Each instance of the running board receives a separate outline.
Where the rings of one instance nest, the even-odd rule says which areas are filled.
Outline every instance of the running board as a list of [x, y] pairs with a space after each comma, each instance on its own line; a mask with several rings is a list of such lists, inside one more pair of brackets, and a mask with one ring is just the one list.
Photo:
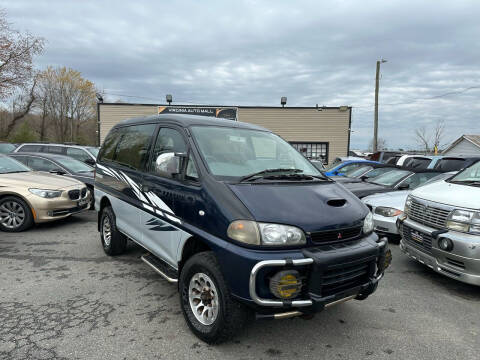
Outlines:
[[177, 270], [160, 259], [151, 254], [146, 254], [140, 257], [142, 261], [143, 261], [170, 283], [177, 283], [178, 281]]

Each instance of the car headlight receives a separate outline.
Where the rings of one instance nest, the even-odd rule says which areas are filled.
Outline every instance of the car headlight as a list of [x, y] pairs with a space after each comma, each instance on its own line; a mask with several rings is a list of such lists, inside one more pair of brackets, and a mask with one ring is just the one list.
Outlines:
[[52, 190], [44, 189], [30, 188], [29, 191], [33, 194], [34, 194], [43, 198], [56, 198], [61, 196], [62, 195], [62, 191], [60, 190]]
[[363, 224], [363, 232], [364, 234], [368, 234], [372, 232], [374, 227], [373, 216], [371, 212], [369, 212], [367, 216], [365, 218]]
[[287, 225], [266, 223], [258, 223], [254, 221], [242, 220], [232, 221], [227, 230], [227, 235], [234, 240], [248, 244], [257, 245], [282, 246], [301, 245], [306, 243], [306, 238], [304, 232], [300, 229], [296, 227]]
[[404, 208], [404, 212], [407, 216], [408, 214], [408, 212], [410, 208], [412, 201], [411, 196], [408, 196], [406, 200], [405, 206]]
[[472, 233], [479, 234], [480, 232], [480, 212], [471, 211], [467, 210], [453, 210], [448, 217], [446, 224], [447, 228], [455, 231]]
[[392, 217], [401, 215], [403, 212], [400, 210], [394, 208], [386, 207], [376, 207], [375, 209], [375, 213], [382, 216], [387, 217]]

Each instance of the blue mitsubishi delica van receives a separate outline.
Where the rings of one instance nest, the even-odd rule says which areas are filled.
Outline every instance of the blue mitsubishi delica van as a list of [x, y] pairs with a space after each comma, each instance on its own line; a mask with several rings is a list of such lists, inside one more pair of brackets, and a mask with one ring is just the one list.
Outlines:
[[378, 238], [373, 232], [372, 216], [367, 207], [354, 195], [326, 177], [288, 143], [265, 128], [230, 120], [210, 119], [198, 116], [171, 114], [125, 120], [113, 127], [105, 139], [96, 161], [95, 204], [103, 249], [109, 255], [118, 255], [125, 251], [127, 239], [131, 239], [148, 252], [141, 258], [169, 282], [178, 283], [181, 309], [190, 329], [201, 339], [209, 343], [219, 343], [229, 338], [254, 316], [277, 319], [303, 315], [307, 317], [330, 306], [352, 299], [362, 300], [374, 292], [390, 260], [387, 242]]

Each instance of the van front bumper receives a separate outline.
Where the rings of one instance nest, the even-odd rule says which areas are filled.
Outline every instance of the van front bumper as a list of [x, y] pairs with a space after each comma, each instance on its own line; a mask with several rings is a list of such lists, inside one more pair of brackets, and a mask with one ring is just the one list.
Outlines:
[[[370, 239], [363, 239], [353, 243], [334, 246], [325, 245], [302, 250], [304, 257], [296, 259], [276, 259], [260, 261], [253, 266], [249, 281], [249, 294], [258, 311], [267, 310], [295, 308], [303, 313], [311, 313], [320, 311], [327, 307], [353, 298], [364, 299], [376, 290], [379, 280], [383, 277], [384, 271], [390, 262], [391, 258], [386, 240], [375, 241]], [[305, 275], [304, 282], [304, 289], [298, 297], [292, 300], [274, 298], [270, 292], [265, 289], [270, 274], [287, 269], [295, 269]]]
[[[447, 251], [441, 250], [438, 246], [438, 239], [431, 235], [438, 230], [418, 223], [408, 218], [402, 222], [399, 221], [400, 234], [402, 234], [402, 239], [400, 243], [400, 250], [413, 259], [429, 267], [436, 272], [448, 277], [470, 284], [480, 286], [480, 236], [452, 231], [448, 231], [439, 235], [438, 238], [444, 237], [449, 239], [453, 242], [453, 247], [451, 251]], [[404, 234], [404, 227], [427, 238], [428, 244], [420, 243]]]

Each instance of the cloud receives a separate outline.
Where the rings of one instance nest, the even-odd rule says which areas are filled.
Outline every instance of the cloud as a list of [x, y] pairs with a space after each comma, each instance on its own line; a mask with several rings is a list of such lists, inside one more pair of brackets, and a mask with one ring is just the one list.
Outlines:
[[[372, 137], [375, 61], [383, 57], [389, 60], [381, 68], [379, 131], [390, 147], [415, 147], [414, 129], [421, 125], [432, 128], [437, 121], [445, 119], [449, 141], [464, 133], [480, 133], [478, 118], [480, 89], [475, 89], [459, 94], [436, 99], [426, 99], [442, 94], [480, 85], [480, 71], [478, 67], [480, 26], [476, 15], [480, 10], [480, 3], [472, 1], [314, 1], [189, 1], [175, 2], [155, 1], [129, 2], [107, 1], [37, 1], [17, 0], [6, 7], [10, 20], [16, 27], [45, 37], [48, 42], [45, 53], [38, 61], [38, 66], [68, 66], [80, 71], [108, 94], [106, 99], [142, 102], [163, 102], [165, 94], [171, 93], [177, 102], [192, 103], [253, 105], [279, 105], [280, 96], [288, 96], [288, 106], [353, 105], [353, 122], [352, 147], [365, 148]], [[136, 96], [140, 98], [124, 97], [117, 94]]]

